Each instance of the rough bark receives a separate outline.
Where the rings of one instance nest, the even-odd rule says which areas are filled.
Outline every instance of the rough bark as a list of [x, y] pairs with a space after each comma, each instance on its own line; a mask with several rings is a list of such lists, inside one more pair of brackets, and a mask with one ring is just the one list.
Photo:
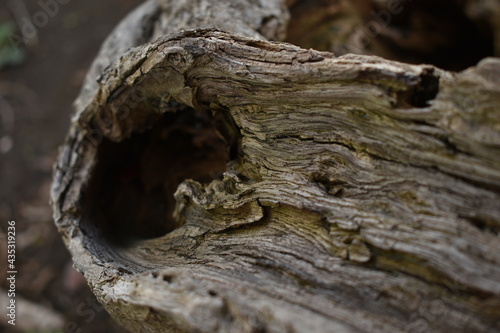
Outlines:
[[[97, 297], [117, 320], [135, 332], [378, 332], [435, 331], [500, 332], [500, 59], [487, 58], [471, 69], [454, 74], [429, 65], [409, 65], [372, 56], [352, 55], [337, 57], [330, 53], [302, 49], [287, 43], [269, 42], [264, 38], [280, 39], [288, 17], [281, 2], [266, 1], [265, 9], [256, 1], [199, 1], [188, 17], [183, 12], [193, 1], [149, 2], [128, 18], [108, 40], [76, 105], [74, 121], [56, 167], [52, 191], [55, 221], [80, 271], [84, 274]], [[188, 30], [166, 36], [120, 55], [126, 49], [169, 31], [208, 25], [225, 28], [232, 34], [212, 29]], [[242, 23], [224, 27], [236, 11], [246, 11]], [[117, 43], [126, 29], [139, 30], [144, 33], [128, 34], [126, 44]], [[213, 17], [203, 21], [211, 5]], [[102, 72], [98, 83], [91, 79]]]

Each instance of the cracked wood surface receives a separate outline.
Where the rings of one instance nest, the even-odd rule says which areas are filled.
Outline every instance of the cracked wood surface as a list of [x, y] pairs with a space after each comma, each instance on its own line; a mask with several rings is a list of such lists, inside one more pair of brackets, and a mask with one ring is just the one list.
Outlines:
[[[76, 267], [84, 274], [97, 297], [115, 318], [134, 332], [306, 332], [500, 331], [500, 109], [500, 60], [487, 58], [475, 67], [455, 74], [427, 65], [409, 65], [370, 56], [338, 56], [295, 46], [203, 28], [161, 37], [158, 41], [130, 50], [106, 69], [96, 85], [90, 79], [78, 102], [76, 115], [56, 168], [52, 192], [56, 223], [74, 258]], [[192, 155], [193, 166], [167, 140], [179, 131], [190, 148], [200, 145], [211, 154]], [[162, 210], [143, 219], [143, 210], [133, 210], [134, 204], [150, 211], [153, 199], [142, 202], [140, 197], [154, 198], [153, 206], [167, 205], [165, 197], [172, 196], [173, 219]], [[141, 161], [137, 172], [123, 171], [121, 161], [128, 154]], [[225, 152], [218, 154], [219, 141], [206, 130], [211, 121], [224, 140]], [[198, 180], [185, 180], [179, 186], [171, 179], [182, 179], [183, 173], [206, 172]], [[132, 238], [150, 227], [155, 237]], [[224, 155], [223, 174], [213, 175]], [[128, 214], [141, 221], [125, 221]], [[163, 237], [153, 232], [168, 230]]]

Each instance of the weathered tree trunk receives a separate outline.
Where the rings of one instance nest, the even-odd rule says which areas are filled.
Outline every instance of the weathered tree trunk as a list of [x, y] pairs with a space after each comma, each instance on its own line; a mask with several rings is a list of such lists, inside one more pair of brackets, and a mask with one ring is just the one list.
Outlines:
[[[105, 44], [78, 99], [73, 124], [56, 166], [52, 195], [56, 223], [81, 272], [107, 310], [126, 327], [137, 332], [500, 332], [500, 59], [489, 58], [461, 73], [451, 73], [429, 65], [411, 65], [364, 55], [335, 55], [264, 39], [283, 40], [289, 14], [281, 1], [183, 1], [147, 2], [121, 24]], [[165, 34], [153, 43], [126, 50]], [[232, 33], [205, 28], [213, 25]]]

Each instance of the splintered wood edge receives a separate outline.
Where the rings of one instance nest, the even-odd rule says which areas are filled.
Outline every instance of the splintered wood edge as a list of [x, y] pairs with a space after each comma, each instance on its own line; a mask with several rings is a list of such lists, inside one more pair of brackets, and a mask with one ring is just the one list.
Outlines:
[[[331, 54], [209, 30], [194, 30], [172, 35], [128, 52], [103, 73], [96, 95], [81, 111], [60, 154], [52, 190], [56, 223], [74, 257], [76, 267], [84, 273], [97, 297], [118, 320], [138, 331], [172, 329], [183, 331], [249, 331], [256, 328], [277, 332], [292, 331], [354, 330], [403, 331], [420, 324], [431, 330], [462, 329], [466, 324], [473, 331], [498, 329], [500, 283], [499, 196], [500, 182], [499, 85], [500, 61], [491, 58], [462, 73], [453, 74], [428, 66], [413, 66], [372, 57], [350, 55], [337, 58]], [[178, 213], [186, 219], [185, 225], [161, 238], [145, 241], [126, 248], [113, 247], [98, 232], [84, 196], [100, 148], [91, 141], [103, 136], [118, 142], [145, 126], [143, 114], [163, 112], [156, 109], [159, 96], [199, 109], [230, 113], [241, 135], [239, 154], [222, 179], [205, 185], [187, 180], [177, 188]], [[123, 107], [134, 102], [139, 90], [145, 96], [123, 115]]]

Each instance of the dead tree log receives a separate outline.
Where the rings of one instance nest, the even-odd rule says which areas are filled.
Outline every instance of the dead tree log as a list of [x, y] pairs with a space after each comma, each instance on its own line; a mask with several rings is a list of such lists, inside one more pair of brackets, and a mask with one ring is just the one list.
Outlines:
[[[127, 19], [108, 40], [90, 73], [76, 105], [74, 120], [55, 169], [52, 196], [55, 221], [78, 267], [105, 308], [128, 329], [137, 332], [487, 332], [500, 332], [500, 60], [491, 57], [460, 73], [451, 73], [429, 65], [409, 65], [372, 56], [351, 55], [339, 56], [264, 39], [282, 39], [288, 17], [286, 9], [280, 1], [198, 1], [147, 2]], [[176, 30], [216, 25], [233, 33], [212, 29]], [[143, 46], [125, 50], [167, 33], [171, 33]]]

